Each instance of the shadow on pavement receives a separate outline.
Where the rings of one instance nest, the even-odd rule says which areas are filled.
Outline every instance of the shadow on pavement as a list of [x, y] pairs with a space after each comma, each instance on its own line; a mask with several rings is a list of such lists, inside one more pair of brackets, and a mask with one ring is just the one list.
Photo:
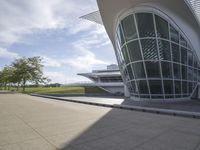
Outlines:
[[199, 135], [192, 135], [187, 128], [196, 127], [192, 124], [199, 120], [197, 120], [161, 115], [157, 115], [153, 114], [130, 111], [117, 109], [113, 109], [94, 124], [92, 125], [85, 131], [75, 138], [70, 142], [63, 145], [59, 150], [151, 150], [149, 149], [158, 150], [162, 149], [169, 150], [175, 149], [178, 150], [185, 149], [188, 145], [192, 149], [198, 145], [200, 141], [199, 137], [200, 133], [196, 133]]

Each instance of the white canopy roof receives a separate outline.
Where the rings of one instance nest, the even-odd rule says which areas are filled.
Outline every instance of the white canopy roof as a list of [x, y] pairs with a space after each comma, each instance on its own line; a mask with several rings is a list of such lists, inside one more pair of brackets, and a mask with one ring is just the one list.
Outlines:
[[[187, 3], [191, 10], [194, 15], [198, 21], [199, 23], [199, 27], [200, 25], [200, 0], [185, 0], [186, 4]], [[80, 18], [88, 20], [99, 24], [103, 25], [103, 22], [99, 11], [95, 11], [95, 12], [90, 13], [86, 15], [80, 17]]]

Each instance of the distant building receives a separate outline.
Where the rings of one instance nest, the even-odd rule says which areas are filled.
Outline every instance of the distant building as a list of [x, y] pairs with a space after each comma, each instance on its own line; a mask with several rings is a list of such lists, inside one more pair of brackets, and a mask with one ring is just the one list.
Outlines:
[[79, 73], [78, 75], [84, 76], [85, 77], [91, 80], [97, 86], [103, 89], [108, 92], [113, 94], [124, 95], [124, 86], [123, 82], [118, 66], [114, 64], [107, 66], [107, 69], [103, 70], [94, 70], [90, 73]]
[[100, 24], [104, 25], [110, 39], [114, 47], [116, 55], [123, 81], [127, 87], [132, 99], [143, 100], [155, 100], [162, 101], [187, 100], [193, 98], [200, 98], [200, 16], [200, 0], [97, 0], [99, 8], [99, 11], [83, 16], [82, 18], [90, 20]]

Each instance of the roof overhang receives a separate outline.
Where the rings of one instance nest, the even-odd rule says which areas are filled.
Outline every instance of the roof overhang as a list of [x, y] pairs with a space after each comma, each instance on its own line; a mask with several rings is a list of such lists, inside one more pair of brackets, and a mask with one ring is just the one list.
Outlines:
[[179, 28], [186, 36], [191, 43], [197, 54], [200, 58], [200, 50], [199, 52], [200, 44], [200, 19], [197, 19], [199, 15], [199, 0], [166, 0], [113, 0], [97, 0], [99, 9], [103, 23], [110, 39], [112, 42], [114, 47], [116, 48], [115, 45], [115, 32], [117, 24], [118, 21], [121, 16], [128, 11], [131, 11], [139, 7], [148, 7], [157, 10], [161, 12], [170, 18]]

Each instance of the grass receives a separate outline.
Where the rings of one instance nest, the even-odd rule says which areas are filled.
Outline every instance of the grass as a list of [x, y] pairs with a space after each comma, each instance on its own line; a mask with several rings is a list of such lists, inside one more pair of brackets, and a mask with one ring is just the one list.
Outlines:
[[[40, 87], [36, 88], [26, 88], [24, 93], [30, 94], [28, 93], [41, 94], [79, 94], [98, 93], [98, 94], [101, 93], [107, 93], [101, 89], [97, 87], [55, 87], [49, 88], [43, 87]], [[10, 88], [11, 91], [16, 91], [16, 88]], [[20, 87], [18, 92], [23, 92], [22, 87], [21, 89]]]

